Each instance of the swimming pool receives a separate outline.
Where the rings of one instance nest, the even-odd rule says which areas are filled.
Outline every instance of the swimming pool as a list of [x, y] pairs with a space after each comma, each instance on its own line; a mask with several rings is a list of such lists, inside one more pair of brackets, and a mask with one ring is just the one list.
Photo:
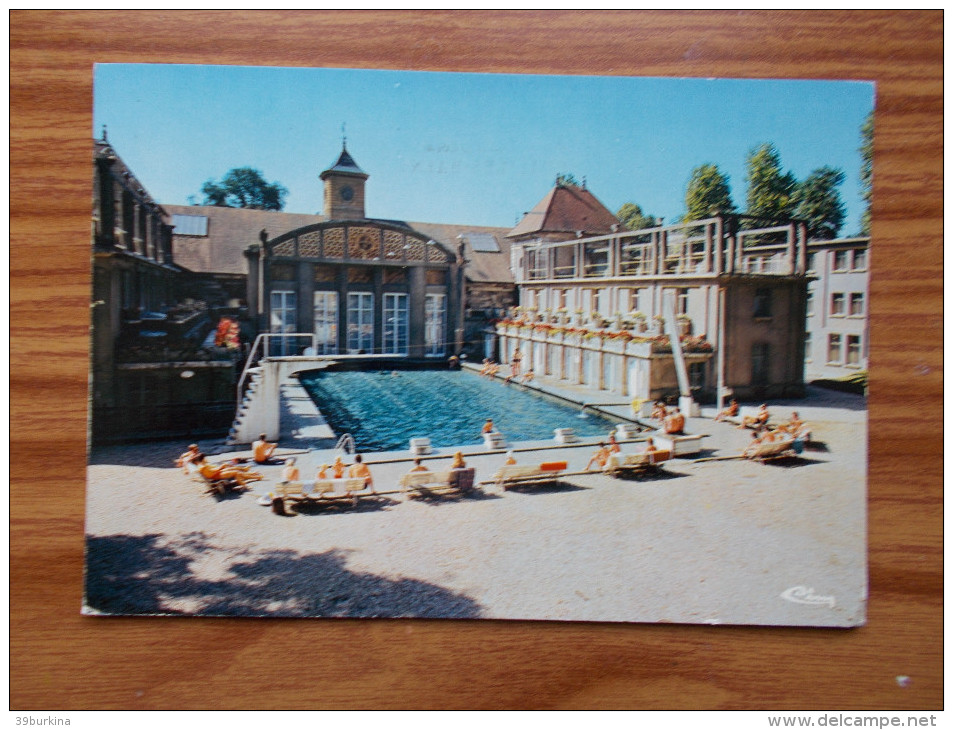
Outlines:
[[481, 430], [487, 418], [492, 418], [496, 427], [509, 442], [553, 439], [555, 428], [573, 428], [580, 437], [606, 436], [616, 423], [591, 412], [564, 405], [555, 399], [537, 395], [520, 386], [487, 379], [466, 371], [427, 370], [373, 371], [325, 371], [301, 373], [300, 381], [336, 434], [352, 434], [359, 451], [407, 450], [411, 437], [429, 437], [434, 446], [442, 447], [482, 443]]

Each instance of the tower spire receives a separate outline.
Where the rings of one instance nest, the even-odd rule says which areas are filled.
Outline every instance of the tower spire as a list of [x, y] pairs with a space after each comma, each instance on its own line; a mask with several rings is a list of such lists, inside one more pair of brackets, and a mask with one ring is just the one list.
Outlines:
[[346, 151], [346, 144], [347, 140], [346, 131], [346, 122], [343, 122], [341, 127], [342, 135], [342, 146]]

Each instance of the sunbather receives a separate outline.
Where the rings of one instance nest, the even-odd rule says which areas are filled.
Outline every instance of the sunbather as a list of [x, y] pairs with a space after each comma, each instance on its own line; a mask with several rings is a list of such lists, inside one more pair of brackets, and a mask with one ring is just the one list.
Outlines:
[[651, 419], [663, 421], [667, 415], [667, 410], [665, 405], [661, 401], [657, 401], [654, 405], [651, 415]]
[[742, 422], [739, 428], [754, 428], [755, 430], [759, 430], [765, 427], [770, 417], [766, 404], [761, 404], [757, 413], [755, 416], [747, 416], [743, 417]]
[[317, 480], [324, 480], [328, 479], [328, 468], [329, 468], [327, 464], [322, 464], [318, 470], [317, 475]]
[[194, 461], [199, 452], [199, 448], [197, 444], [191, 444], [186, 452], [180, 455], [176, 461], [176, 465], [182, 468], [184, 473], [189, 473], [188, 465]]
[[610, 432], [608, 439], [608, 447], [611, 453], [620, 453], [621, 449], [618, 443], [614, 434]]
[[492, 419], [488, 418], [482, 428], [481, 433], [485, 435], [494, 432], [494, 425]]
[[600, 469], [604, 468], [612, 452], [605, 442], [600, 442], [600, 447], [593, 455], [587, 465], [585, 470], [590, 471], [594, 462]]
[[739, 410], [739, 406], [736, 400], [732, 399], [729, 404], [729, 406], [721, 411], [715, 416], [714, 421], [720, 421], [730, 417], [737, 417]]
[[300, 481], [300, 474], [299, 469], [296, 464], [296, 460], [293, 458], [288, 459], [282, 472], [282, 482], [295, 482]]
[[658, 450], [654, 443], [653, 439], [650, 437], [645, 441], [645, 446], [643, 450], [644, 453], [652, 453], [658, 451]]
[[516, 460], [512, 450], [507, 452], [505, 461], [503, 466], [509, 466], [516, 465]]
[[451, 464], [451, 469], [466, 469], [466, 464], [463, 455], [461, 451], [456, 451], [453, 457], [453, 460]]
[[409, 473], [422, 472], [428, 472], [429, 470], [422, 462], [421, 458], [418, 457], [414, 459], [414, 465], [409, 471]]
[[233, 480], [243, 487], [249, 482], [262, 480], [263, 476], [259, 473], [250, 471], [247, 467], [240, 467], [233, 464], [223, 465], [215, 465], [205, 460], [204, 454], [199, 453], [193, 461], [198, 468], [199, 473], [205, 478], [213, 481], [230, 479]]
[[361, 455], [355, 455], [355, 462], [349, 469], [348, 476], [351, 478], [363, 478], [365, 487], [373, 487], [373, 479], [368, 466], [363, 463]]
[[347, 469], [347, 465], [343, 463], [341, 456], [336, 456], [334, 462], [331, 467], [332, 469], [333, 478], [340, 479], [344, 477], [345, 472]]
[[284, 463], [283, 459], [272, 457], [277, 447], [277, 443], [273, 444], [268, 442], [266, 438], [266, 434], [262, 433], [257, 441], [252, 444], [253, 460], [258, 464], [263, 465]]
[[663, 425], [663, 430], [665, 434], [680, 435], [684, 434], [685, 418], [677, 407], [665, 418]]

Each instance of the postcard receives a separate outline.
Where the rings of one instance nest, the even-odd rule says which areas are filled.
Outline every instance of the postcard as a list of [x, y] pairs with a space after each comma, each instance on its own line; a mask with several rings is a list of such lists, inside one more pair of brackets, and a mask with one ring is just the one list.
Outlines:
[[446, 618], [840, 627], [863, 625], [866, 612], [867, 363], [874, 86], [869, 82], [566, 76], [106, 63], [95, 68], [92, 149], [90, 414], [84, 614], [277, 617]]

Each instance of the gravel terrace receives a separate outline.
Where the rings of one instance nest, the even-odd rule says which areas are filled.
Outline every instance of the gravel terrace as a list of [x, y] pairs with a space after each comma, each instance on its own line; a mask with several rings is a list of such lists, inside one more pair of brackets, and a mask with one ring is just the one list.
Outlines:
[[[278, 516], [257, 501], [279, 477], [281, 466], [263, 467], [266, 480], [247, 493], [213, 497], [171, 464], [188, 441], [95, 448], [88, 469], [86, 613], [272, 616], [425, 617], [848, 626], [864, 623], [866, 592], [866, 407], [863, 398], [813, 389], [806, 400], [771, 406], [777, 417], [798, 409], [819, 443], [795, 460], [764, 464], [741, 460], [672, 460], [656, 475], [617, 480], [598, 473], [570, 476], [559, 486], [501, 492], [489, 485], [470, 496], [411, 500], [392, 492], [354, 508], [300, 505], [290, 516]], [[738, 455], [750, 439], [750, 432], [706, 418], [689, 419], [687, 432], [709, 434], [702, 457]], [[520, 464], [567, 459], [570, 471], [583, 471], [593, 449], [588, 446], [516, 453]], [[410, 454], [366, 454], [379, 491], [393, 490], [410, 462], [374, 463]], [[480, 480], [489, 478], [504, 459], [503, 452], [468, 457]], [[302, 477], [309, 480], [330, 452], [316, 450], [297, 455]], [[427, 464], [435, 470], [449, 466], [450, 448]], [[623, 443], [623, 451], [637, 451], [642, 445]]]

